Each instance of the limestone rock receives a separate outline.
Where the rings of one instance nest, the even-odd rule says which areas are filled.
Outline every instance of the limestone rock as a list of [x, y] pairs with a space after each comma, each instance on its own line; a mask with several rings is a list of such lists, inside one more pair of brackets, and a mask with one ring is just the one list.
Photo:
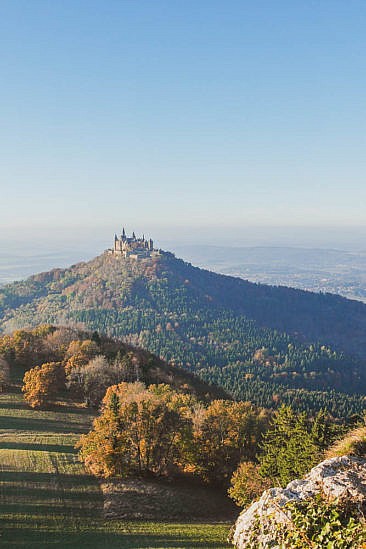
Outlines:
[[290, 482], [285, 489], [275, 488], [265, 491], [260, 499], [240, 514], [235, 524], [232, 542], [239, 549], [246, 549], [249, 540], [259, 522], [259, 529], [256, 534], [256, 545], [259, 549], [276, 548], [273, 524], [283, 523], [288, 520], [282, 509], [287, 502], [306, 499], [322, 492], [330, 498], [348, 498], [366, 505], [366, 460], [351, 456], [343, 456], [329, 459], [324, 461], [312, 469], [303, 479]]

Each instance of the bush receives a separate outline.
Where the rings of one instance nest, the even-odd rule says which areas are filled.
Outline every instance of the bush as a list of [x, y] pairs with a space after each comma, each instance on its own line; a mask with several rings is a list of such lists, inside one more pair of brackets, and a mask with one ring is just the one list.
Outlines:
[[354, 549], [363, 548], [366, 541], [366, 533], [364, 521], [356, 503], [348, 502], [347, 503], [336, 500], [330, 502], [320, 496], [299, 502], [289, 502], [284, 509], [289, 520], [278, 527], [278, 541], [282, 549], [302, 549], [306, 547], [314, 549]]
[[252, 462], [242, 462], [233, 474], [231, 481], [231, 486], [228, 491], [229, 497], [234, 500], [237, 505], [241, 507], [245, 507], [251, 503], [254, 500], [261, 496], [262, 492], [267, 489], [270, 488], [271, 484], [270, 480], [262, 477], [259, 473], [259, 466]]

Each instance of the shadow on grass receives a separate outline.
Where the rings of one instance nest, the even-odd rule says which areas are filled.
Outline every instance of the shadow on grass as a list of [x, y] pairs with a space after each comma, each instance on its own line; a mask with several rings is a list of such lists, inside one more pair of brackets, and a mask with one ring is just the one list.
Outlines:
[[13, 410], [16, 409], [20, 410], [24, 410], [28, 409], [25, 403], [24, 403], [20, 401], [0, 401], [0, 411], [3, 409], [9, 409]]
[[0, 438], [0, 449], [15, 450], [24, 450], [41, 451], [61, 453], [69, 453], [76, 454], [77, 450], [72, 445], [56, 444], [51, 444], [14, 442], [2, 442]]
[[[10, 485], [3, 489], [3, 501], [7, 498], [14, 501], [16, 498], [20, 501], [31, 501], [33, 500], [38, 501], [44, 499], [50, 494], [52, 498], [61, 495], [66, 502], [77, 501], [89, 503], [95, 502], [99, 502], [102, 504], [103, 501], [101, 491], [100, 493], [97, 486], [95, 491], [85, 490], [69, 489], [66, 494], [62, 488], [58, 490], [55, 488], [50, 491], [50, 488], [44, 488], [36, 486], [25, 487], [27, 486]], [[3, 503], [4, 508], [9, 504]]]
[[[91, 419], [97, 415], [97, 411], [94, 409], [76, 405], [72, 400], [69, 399], [64, 402], [50, 404], [46, 407], [41, 409], [41, 411], [60, 413], [82, 416], [85, 419]], [[38, 409], [33, 409], [23, 400], [23, 395], [20, 391], [19, 394], [20, 398], [14, 398], [13, 393], [0, 393], [0, 409], [19, 410], [26, 410], [38, 411]]]
[[58, 547], [84, 549], [123, 548], [128, 549], [154, 549], [167, 548], [172, 549], [177, 548], [201, 549], [199, 548], [214, 549], [223, 549], [230, 546], [224, 542], [214, 541], [203, 541], [194, 535], [182, 537], [175, 534], [167, 534], [145, 533], [147, 534], [117, 532], [111, 533], [107, 533], [95, 531], [83, 532], [56, 532], [58, 531], [39, 532], [29, 529], [9, 529], [3, 531], [3, 542], [5, 542], [7, 547], [45, 548], [53, 546]]
[[53, 472], [43, 472], [21, 471], [18, 470], [14, 471], [1, 471], [1, 479], [3, 483], [9, 482], [15, 484], [20, 483], [41, 484], [50, 485], [57, 478], [58, 482], [62, 483], [63, 486], [71, 488], [79, 486], [86, 486], [91, 484], [98, 485], [94, 476], [82, 474], [81, 475], [71, 474], [56, 474]]
[[10, 417], [0, 417], [0, 429], [4, 429], [24, 431], [54, 432], [55, 433], [65, 433], [69, 431], [75, 434], [81, 434], [87, 432], [88, 428], [82, 424], [65, 422], [58, 420], [52, 420], [45, 418], [40, 418]]
[[94, 519], [96, 514], [100, 515], [101, 511], [101, 507], [97, 505], [97, 500], [94, 505], [87, 505], [81, 506], [76, 504], [72, 505], [64, 500], [55, 492], [46, 492], [50, 495], [42, 500], [30, 502], [21, 502], [7, 503], [2, 510], [2, 514], [22, 515], [22, 524], [28, 520], [31, 522], [36, 521], [42, 521], [44, 517], [48, 516], [59, 521], [64, 521], [68, 515], [72, 520], [83, 518], [91, 521]]

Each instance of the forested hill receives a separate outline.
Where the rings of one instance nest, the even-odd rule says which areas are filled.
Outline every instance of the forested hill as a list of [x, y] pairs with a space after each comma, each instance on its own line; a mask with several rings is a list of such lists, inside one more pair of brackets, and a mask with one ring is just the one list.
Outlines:
[[352, 392], [366, 392], [366, 305], [337, 296], [318, 294], [282, 287], [260, 285], [196, 268], [167, 253], [157, 258], [141, 260], [126, 259], [104, 254], [91, 261], [33, 276], [25, 281], [13, 283], [0, 289], [0, 330], [6, 331], [42, 323], [74, 323], [118, 337], [156, 353], [173, 363], [198, 372], [208, 380], [219, 382], [239, 397], [257, 396], [261, 404], [286, 393], [287, 389], [321, 391], [331, 390]]

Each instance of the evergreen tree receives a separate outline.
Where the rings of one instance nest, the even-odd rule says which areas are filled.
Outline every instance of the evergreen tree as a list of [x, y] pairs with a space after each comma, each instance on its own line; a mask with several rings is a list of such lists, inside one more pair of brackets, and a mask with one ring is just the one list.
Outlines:
[[119, 411], [120, 405], [118, 394], [116, 392], [112, 392], [110, 401], [109, 406], [110, 409], [112, 413], [115, 418], [118, 418]]
[[262, 452], [258, 457], [260, 464], [260, 473], [265, 477], [271, 478], [275, 482], [282, 478], [281, 472], [283, 465], [286, 461], [286, 453], [290, 438], [294, 429], [296, 420], [294, 412], [290, 406], [282, 405], [274, 415], [270, 428], [264, 435], [261, 447]]
[[295, 424], [293, 429], [289, 436], [288, 444], [284, 453], [282, 465], [280, 469], [280, 480], [283, 485], [287, 484], [291, 479], [302, 477], [316, 463], [318, 456], [317, 447], [309, 431], [307, 419], [305, 413], [301, 413], [296, 418]]
[[311, 436], [314, 443], [319, 451], [323, 451], [328, 448], [334, 437], [330, 422], [327, 416], [327, 413], [325, 409], [321, 409], [316, 416], [313, 423], [311, 431]]
[[305, 413], [296, 414], [290, 406], [282, 405], [279, 410], [275, 413], [269, 430], [265, 433], [261, 447], [262, 451], [258, 458], [260, 465], [260, 473], [265, 477], [269, 477], [274, 483], [278, 483], [284, 486], [295, 478], [301, 477], [318, 461], [320, 451], [330, 442], [325, 412], [318, 413], [312, 425], [310, 425]]

